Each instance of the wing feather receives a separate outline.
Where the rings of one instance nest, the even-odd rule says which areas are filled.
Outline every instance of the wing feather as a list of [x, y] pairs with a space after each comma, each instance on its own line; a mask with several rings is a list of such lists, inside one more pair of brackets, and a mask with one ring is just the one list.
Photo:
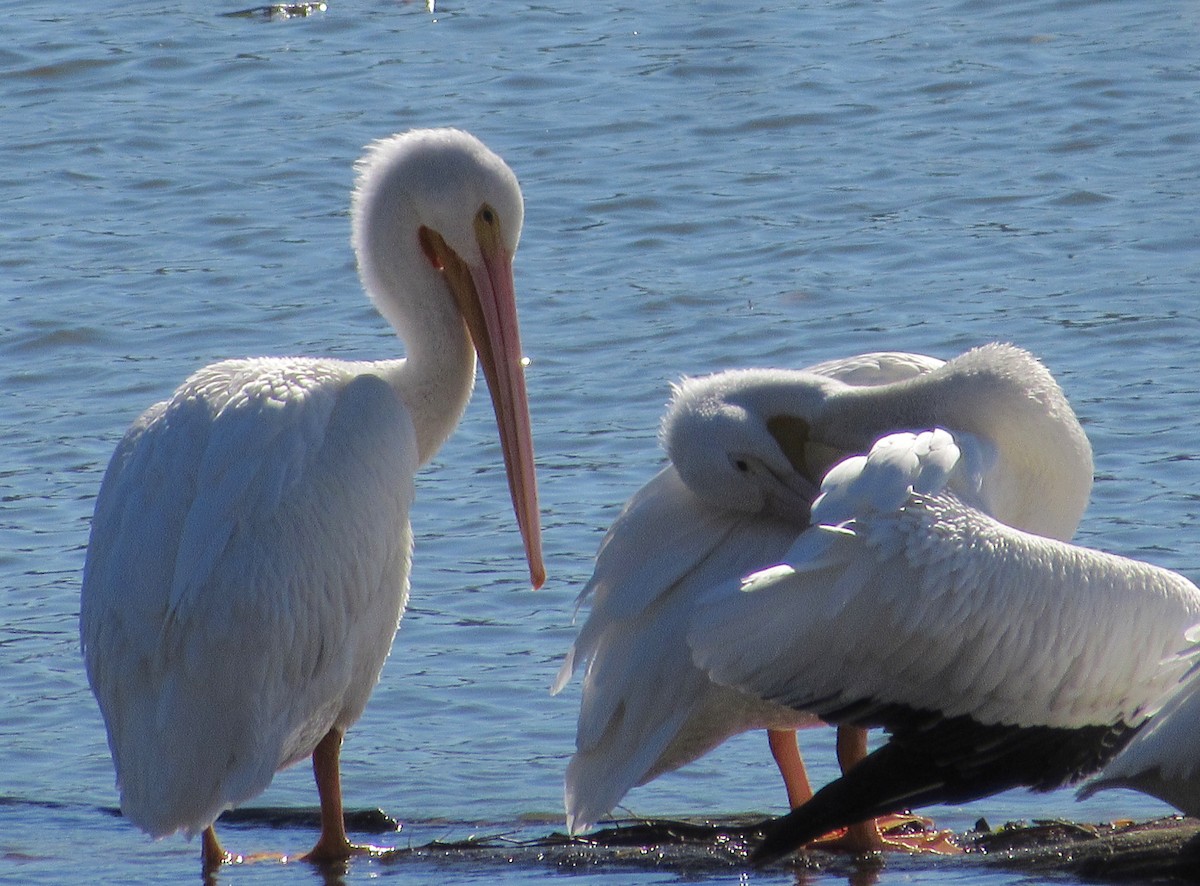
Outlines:
[[829, 360], [808, 367], [803, 371], [837, 380], [854, 387], [883, 385], [912, 378], [934, 370], [946, 364], [944, 360], [924, 355], [905, 352], [873, 352], [864, 354]]
[[[1086, 785], [1079, 793], [1083, 798], [1099, 790], [1121, 787], [1135, 789], [1160, 798], [1192, 817], [1200, 815], [1200, 760], [1197, 753], [1197, 735], [1200, 730], [1200, 667], [1193, 663], [1189, 676], [1177, 687], [1159, 712], [1105, 768], [1096, 779]], [[1193, 661], [1200, 652], [1200, 647], [1191, 647], [1186, 656]]]
[[631, 500], [602, 543], [594, 575], [583, 593], [592, 600], [591, 610], [553, 687], [556, 692], [566, 684], [575, 668], [586, 665], [574, 756], [565, 777], [568, 814], [573, 831], [591, 824], [611, 809], [630, 788], [700, 756], [733, 734], [775, 722], [808, 726], [813, 718], [778, 710], [735, 691], [715, 685], [693, 665], [684, 637], [694, 598], [719, 580], [768, 564], [783, 554], [795, 534], [794, 526], [773, 519], [716, 510], [700, 503], [669, 466]]
[[[305, 478], [322, 446], [324, 435], [340, 392], [330, 384], [302, 388], [289, 379], [253, 374], [243, 380], [238, 373], [223, 391], [209, 426], [206, 445], [195, 470], [194, 491], [181, 531], [171, 594], [171, 608], [174, 612], [192, 605], [199, 590], [204, 586], [235, 532], [252, 514], [273, 513], [287, 493]], [[200, 377], [196, 383], [203, 386], [207, 379]], [[222, 363], [210, 368], [220, 370]]]
[[629, 500], [601, 543], [593, 575], [577, 598], [577, 609], [590, 601], [591, 610], [552, 686], [552, 695], [561, 691], [579, 667], [592, 659], [610, 625], [633, 621], [723, 543], [733, 524], [729, 516], [704, 507], [682, 482], [674, 468], [667, 466]]

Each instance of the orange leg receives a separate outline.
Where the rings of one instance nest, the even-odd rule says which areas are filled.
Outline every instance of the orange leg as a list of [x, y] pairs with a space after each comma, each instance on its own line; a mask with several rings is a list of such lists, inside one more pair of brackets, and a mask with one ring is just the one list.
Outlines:
[[313, 766], [321, 810], [321, 833], [315, 847], [301, 859], [312, 862], [323, 863], [344, 861], [353, 856], [376, 853], [382, 851], [375, 846], [351, 844], [345, 828], [340, 780], [340, 752], [344, 733], [335, 727], [331, 729], [315, 748], [313, 754]]
[[315, 749], [312, 756], [314, 774], [320, 803], [321, 817], [321, 832], [315, 847], [302, 858], [309, 861], [322, 862], [346, 860], [358, 849], [350, 843], [345, 828], [340, 781], [340, 751], [344, 733], [332, 727]]
[[[895, 815], [858, 823], [842, 831], [820, 838], [823, 847], [834, 847], [857, 853], [879, 852], [887, 849], [945, 855], [962, 853], [962, 849], [952, 841], [950, 832], [927, 829], [933, 822], [910, 815]], [[868, 755], [868, 734], [866, 729], [840, 725], [837, 732], [837, 755], [843, 774], [851, 769]], [[923, 826], [920, 833], [896, 834], [888, 832], [916, 821]]]
[[799, 749], [796, 730], [777, 730], [767, 729], [769, 746], [773, 757], [784, 781], [790, 807], [794, 809], [811, 799], [813, 793]]
[[202, 862], [203, 870], [206, 875], [214, 872], [223, 864], [232, 860], [231, 856], [223, 850], [216, 836], [214, 826], [210, 825], [202, 832]]
[[[313, 751], [313, 766], [321, 810], [321, 832], [315, 847], [301, 859], [318, 863], [344, 861], [353, 855], [372, 851], [373, 847], [352, 845], [346, 834], [341, 794], [339, 762], [343, 733], [334, 727], [325, 736]], [[211, 878], [223, 864], [264, 861], [287, 861], [286, 856], [273, 853], [265, 853], [248, 856], [233, 856], [223, 850], [216, 836], [214, 827], [210, 825], [202, 834], [202, 859], [205, 876]]]
[[286, 861], [286, 857], [278, 853], [261, 853], [250, 855], [235, 855], [224, 850], [220, 844], [216, 835], [214, 826], [210, 825], [202, 832], [202, 868], [205, 884], [216, 884], [221, 865], [251, 863], [265, 861]]
[[[868, 734], [866, 729], [840, 725], [837, 730], [836, 746], [838, 761], [843, 773], [847, 772], [867, 756]], [[852, 851], [863, 853], [881, 851], [885, 845], [876, 820], [870, 820], [852, 825], [847, 829], [844, 839], [846, 846]]]

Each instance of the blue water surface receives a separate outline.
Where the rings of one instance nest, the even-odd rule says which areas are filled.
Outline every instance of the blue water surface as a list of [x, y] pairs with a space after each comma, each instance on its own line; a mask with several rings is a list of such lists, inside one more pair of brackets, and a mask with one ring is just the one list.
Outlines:
[[[906, 349], [947, 357], [989, 340], [1010, 340], [1038, 354], [1062, 382], [1096, 447], [1097, 484], [1079, 536], [1087, 543], [1199, 576], [1200, 392], [1194, 360], [1200, 317], [1200, 7], [1193, 3], [937, 0], [813, 3], [438, 2], [335, 0], [308, 18], [226, 17], [247, 2], [70, 4], [36, 1], [6, 8], [0, 45], [0, 423], [5, 435], [0, 475], [0, 881], [25, 883], [176, 882], [197, 877], [199, 847], [178, 837], [155, 843], [109, 812], [117, 804], [104, 732], [78, 658], [78, 589], [92, 505], [107, 460], [128, 422], [204, 362], [249, 354], [329, 354], [353, 359], [397, 356], [400, 344], [360, 293], [349, 248], [347, 207], [353, 163], [371, 139], [418, 125], [470, 128], [509, 161], [523, 183], [528, 215], [516, 269], [538, 454], [550, 582], [530, 592], [503, 480], [490, 405], [480, 390], [457, 433], [419, 478], [412, 602], [378, 689], [343, 750], [347, 805], [383, 808], [407, 824], [387, 845], [561, 827], [561, 776], [572, 747], [578, 686], [553, 699], [546, 690], [574, 633], [573, 604], [603, 533], [625, 499], [661, 465], [655, 429], [673, 379], [743, 365], [797, 366], [865, 350]], [[645, 815], [781, 811], [785, 802], [760, 735], [744, 735], [693, 765], [628, 794], [627, 809]], [[1017, 792], [933, 814], [947, 827], [1054, 816], [1097, 821], [1164, 814], [1167, 807], [1135, 794], [1114, 791], [1078, 805], [1067, 791], [1043, 797]], [[545, 866], [384, 865], [361, 860], [337, 882], [525, 882], [548, 875]], [[1025, 883], [994, 869], [936, 868], [921, 874], [891, 861], [876, 882]], [[312, 831], [231, 828], [225, 842], [236, 851], [304, 851]], [[281, 774], [255, 805], [314, 806], [311, 774], [302, 765]], [[307, 866], [262, 864], [223, 870], [220, 882], [275, 883], [320, 880]], [[562, 872], [584, 882], [675, 883], [673, 871]], [[803, 737], [816, 781], [835, 775], [831, 730]], [[708, 882], [795, 882], [793, 875], [731, 873]], [[813, 873], [811, 883], [842, 882], [843, 875]]]

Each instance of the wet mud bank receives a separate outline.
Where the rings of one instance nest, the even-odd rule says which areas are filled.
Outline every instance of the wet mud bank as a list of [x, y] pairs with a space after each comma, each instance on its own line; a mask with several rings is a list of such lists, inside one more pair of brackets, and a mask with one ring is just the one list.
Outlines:
[[[897, 871], [990, 867], [1040, 874], [1074, 875], [1084, 882], [1157, 882], [1200, 883], [1200, 821], [1179, 816], [1145, 821], [1123, 821], [1095, 824], [1064, 821], [1011, 822], [994, 829], [981, 820], [976, 829], [952, 837], [964, 852], [953, 856], [895, 853], [864, 857], [817, 849], [801, 852], [766, 867], [770, 869], [807, 870], [846, 875], [856, 882], [871, 882], [870, 871], [881, 866]], [[412, 844], [379, 852], [375, 861], [387, 865], [416, 864], [473, 868], [521, 866], [603, 870], [658, 869], [689, 875], [753, 869], [747, 857], [761, 836], [759, 815], [714, 819], [622, 821], [577, 838], [555, 830], [539, 834], [549, 823], [519, 822], [508, 828], [499, 824], [472, 826], [448, 822], [441, 825], [449, 835], [474, 830], [465, 838], [414, 839]], [[369, 810], [353, 814], [362, 834], [382, 834], [401, 827], [382, 813]], [[249, 825], [261, 814], [246, 810], [238, 824]], [[412, 840], [427, 824], [403, 827]]]

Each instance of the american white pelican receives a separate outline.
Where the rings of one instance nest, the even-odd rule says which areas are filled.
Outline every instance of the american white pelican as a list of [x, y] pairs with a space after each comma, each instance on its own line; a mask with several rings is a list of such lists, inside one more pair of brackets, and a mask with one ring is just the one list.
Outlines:
[[[662, 440], [672, 462], [629, 501], [601, 544], [593, 577], [580, 595], [580, 604], [591, 597], [591, 609], [553, 689], [560, 690], [576, 668], [586, 661], [576, 751], [567, 768], [565, 792], [569, 829], [585, 829], [614, 807], [629, 789], [693, 760], [736, 733], [766, 727], [793, 806], [812, 795], [791, 730], [819, 722], [812, 716], [717, 685], [693, 664], [684, 636], [699, 595], [780, 560], [806, 522], [824, 469], [847, 453], [866, 452], [874, 441], [890, 431], [941, 425], [975, 434], [992, 448], [982, 494], [989, 512], [1014, 526], [1065, 539], [1072, 535], [1085, 508], [1092, 480], [1091, 448], [1062, 391], [1046, 369], [1028, 353], [1008, 345], [988, 345], [947, 362], [912, 354], [870, 354], [821, 364], [802, 371], [738, 370], [685, 381], [678, 386], [663, 423]], [[865, 754], [865, 732], [849, 730], [839, 738], [852, 747], [843, 764], [850, 765]], [[860, 831], [856, 840], [877, 842], [877, 837]]]
[[979, 510], [991, 447], [967, 434], [939, 430], [885, 437], [867, 455], [850, 458], [829, 471], [812, 511], [812, 527], [800, 535], [781, 564], [750, 576], [737, 594], [720, 588], [696, 607], [688, 637], [696, 663], [716, 680], [762, 699], [817, 714], [827, 721], [888, 728], [888, 742], [771, 827], [755, 858], [768, 861], [834, 828], [897, 810], [944, 801], [960, 803], [1020, 785], [1049, 790], [1096, 771], [1145, 721], [1157, 701], [1186, 672], [1185, 634], [1200, 617], [1200, 590], [1182, 576], [1164, 569], [1013, 529]]
[[[1196, 666], [1179, 687], [1175, 687], [1162, 708], [1114, 759], [1104, 767], [1100, 774], [1080, 791], [1081, 798], [1100, 790], [1115, 788], [1130, 788], [1157, 797], [1190, 816], [1200, 817], [1200, 666]], [[1200, 639], [1200, 628], [1195, 628], [1187, 635], [1192, 644]], [[1200, 651], [1192, 649], [1192, 656]]]
[[431, 458], [459, 421], [474, 384], [477, 349], [494, 402], [512, 498], [534, 586], [544, 582], [534, 464], [512, 277], [512, 261], [524, 218], [518, 180], [501, 159], [468, 133], [447, 129], [409, 132], [373, 143], [360, 163], [352, 204], [352, 240], [364, 289], [404, 342], [408, 359], [367, 362], [301, 358], [239, 359], [206, 366], [135, 421], [114, 453], [97, 498], [83, 578], [80, 633], [88, 676], [105, 720], [125, 817], [155, 837], [202, 832], [206, 868], [226, 860], [212, 828], [218, 814], [263, 792], [276, 771], [311, 755], [321, 804], [322, 832], [308, 859], [340, 859], [352, 853], [342, 816], [338, 758], [343, 734], [362, 712], [388, 654], [408, 593], [414, 472]]

